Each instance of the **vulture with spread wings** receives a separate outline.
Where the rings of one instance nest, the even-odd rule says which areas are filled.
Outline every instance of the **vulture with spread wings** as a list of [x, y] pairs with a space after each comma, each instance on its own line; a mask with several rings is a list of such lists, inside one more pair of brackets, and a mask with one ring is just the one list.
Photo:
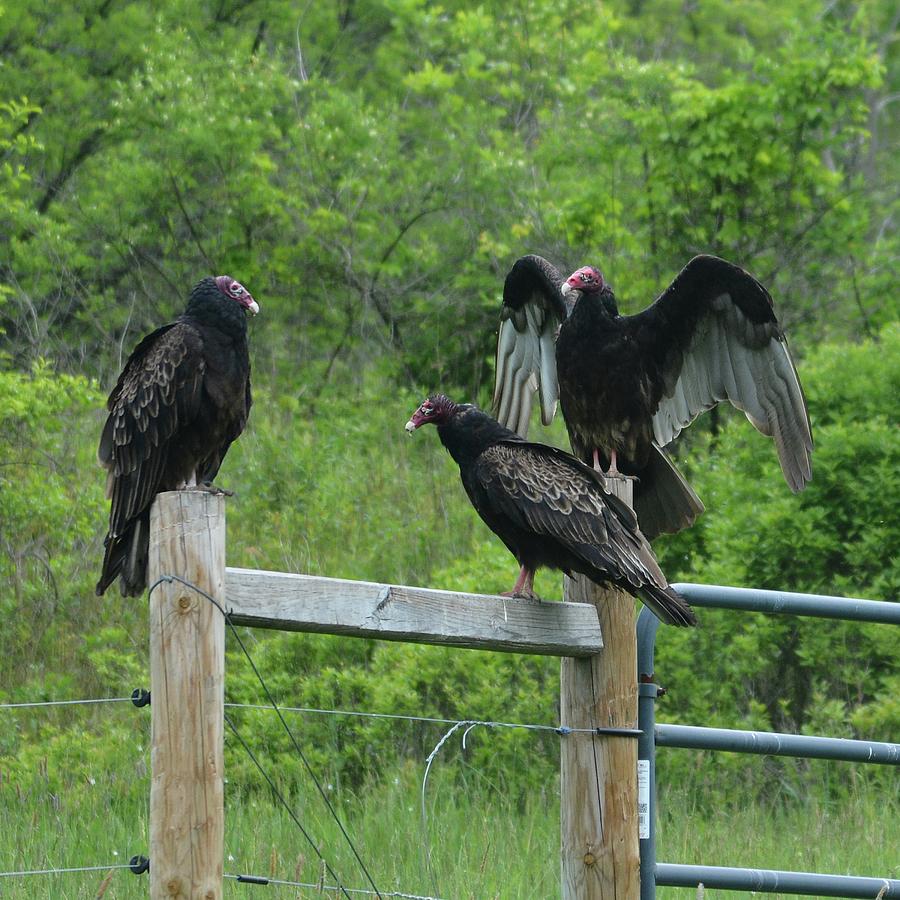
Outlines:
[[193, 288], [184, 314], [146, 336], [133, 351], [107, 401], [108, 416], [100, 440], [98, 458], [107, 471], [107, 495], [112, 501], [101, 576], [95, 588], [99, 596], [119, 576], [122, 596], [139, 595], [146, 588], [150, 508], [157, 493], [207, 485], [213, 480], [231, 443], [243, 432], [251, 405], [250, 371], [246, 314], [256, 314], [260, 308], [248, 291], [230, 276], [206, 277]]
[[533, 581], [536, 568], [544, 566], [584, 575], [596, 583], [611, 583], [640, 598], [663, 622], [683, 626], [696, 624], [696, 618], [688, 603], [668, 585], [649, 544], [639, 530], [635, 514], [614, 495], [606, 490], [598, 473], [561, 449], [524, 440], [473, 405], [455, 403], [440, 393], [428, 398], [419, 406], [405, 426], [410, 434], [425, 424], [436, 424], [440, 439], [459, 466], [462, 483], [470, 500], [485, 523], [497, 534], [521, 565], [519, 577], [510, 595], [534, 598]]
[[497, 354], [494, 413], [502, 424], [526, 436], [535, 391], [539, 395], [543, 424], [550, 424], [559, 401], [575, 455], [599, 470], [635, 476], [634, 503], [641, 529], [648, 539], [689, 526], [704, 506], [663, 450], [699, 413], [726, 399], [743, 412], [756, 429], [773, 438], [784, 476], [792, 491], [800, 491], [811, 478], [812, 437], [804, 395], [767, 290], [746, 271], [716, 256], [702, 255], [694, 257], [650, 307], [633, 316], [619, 315], [614, 294], [597, 269], [586, 265], [564, 280], [557, 269], [541, 256], [529, 255], [518, 259], [505, 280]]

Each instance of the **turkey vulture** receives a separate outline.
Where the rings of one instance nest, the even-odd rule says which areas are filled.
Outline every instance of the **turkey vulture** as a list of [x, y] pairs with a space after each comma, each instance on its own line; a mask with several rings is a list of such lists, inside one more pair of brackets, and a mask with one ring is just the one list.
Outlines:
[[118, 575], [122, 596], [139, 595], [146, 586], [150, 508], [157, 493], [209, 484], [215, 476], [230, 445], [241, 434], [249, 415], [251, 396], [246, 313], [256, 314], [260, 308], [249, 292], [231, 276], [205, 277], [192, 289], [185, 312], [173, 322], [159, 328], [142, 339], [128, 359], [106, 404], [109, 412], [99, 444], [98, 458], [107, 471], [107, 495], [111, 500], [109, 530], [105, 540], [105, 554], [96, 592], [100, 596]]
[[792, 491], [800, 491], [811, 478], [810, 458], [813, 445], [805, 399], [768, 291], [746, 271], [716, 256], [696, 255], [651, 306], [634, 316], [620, 316], [613, 293], [596, 267], [584, 266], [564, 281], [555, 267], [541, 256], [526, 255], [515, 262], [505, 281], [497, 353], [494, 412], [501, 423], [526, 436], [534, 392], [538, 390], [544, 425], [553, 419], [558, 398], [575, 455], [596, 468], [636, 476], [635, 510], [643, 532], [649, 538], [689, 526], [704, 506], [662, 449], [701, 412], [726, 399], [742, 411], [760, 432], [773, 437], [784, 476]]
[[440, 439], [459, 466], [462, 483], [476, 511], [519, 561], [522, 570], [510, 595], [533, 598], [534, 571], [541, 566], [580, 573], [597, 583], [612, 583], [637, 596], [666, 624], [693, 625], [697, 620], [688, 604], [669, 587], [648, 542], [638, 529], [635, 513], [605, 489], [600, 474], [563, 450], [525, 440], [471, 404], [456, 404], [441, 393], [427, 398], [416, 410], [405, 426], [410, 435], [423, 424], [436, 423]]

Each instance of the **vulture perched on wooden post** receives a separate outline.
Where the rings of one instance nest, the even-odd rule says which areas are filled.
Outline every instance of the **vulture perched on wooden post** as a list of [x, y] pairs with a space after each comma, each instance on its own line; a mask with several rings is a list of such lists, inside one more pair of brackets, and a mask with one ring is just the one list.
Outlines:
[[661, 448], [673, 440], [699, 413], [727, 399], [762, 433], [773, 437], [784, 476], [792, 491], [800, 491], [811, 478], [812, 437], [804, 395], [767, 290], [746, 271], [716, 256], [702, 255], [693, 258], [652, 305], [634, 316], [620, 316], [613, 293], [597, 269], [586, 265], [564, 280], [557, 269], [544, 258], [530, 254], [517, 260], [505, 280], [497, 354], [494, 413], [501, 423], [526, 436], [534, 392], [538, 391], [544, 425], [552, 421], [558, 399], [575, 455], [598, 470], [637, 476], [633, 501], [642, 532], [649, 538], [689, 526], [704, 506]]
[[247, 334], [247, 313], [255, 315], [260, 308], [249, 292], [229, 275], [203, 278], [191, 292], [184, 314], [143, 338], [130, 355], [106, 404], [109, 412], [99, 444], [98, 458], [107, 471], [107, 495], [111, 500], [110, 518], [101, 575], [95, 591], [100, 596], [118, 575], [123, 596], [138, 595], [146, 588], [150, 508], [157, 493], [188, 488], [210, 489], [229, 446], [245, 428], [251, 404], [250, 369]]
[[457, 404], [440, 394], [429, 397], [419, 406], [405, 426], [409, 434], [428, 422], [436, 425], [440, 439], [459, 466], [462, 483], [470, 500], [485, 523], [497, 534], [522, 566], [511, 596], [533, 598], [534, 571], [541, 566], [582, 574], [597, 583], [610, 583], [640, 597], [662, 622], [675, 625], [696, 625], [696, 617], [688, 604], [669, 587], [649, 544], [639, 530], [634, 513], [616, 497], [605, 490], [600, 474], [561, 449], [525, 440], [471, 404]]

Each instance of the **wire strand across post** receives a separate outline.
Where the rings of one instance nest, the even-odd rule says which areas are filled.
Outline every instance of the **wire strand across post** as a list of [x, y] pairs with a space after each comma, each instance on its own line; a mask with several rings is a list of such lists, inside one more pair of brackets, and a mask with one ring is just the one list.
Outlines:
[[150, 890], [151, 899], [222, 900], [224, 833], [224, 709], [225, 621], [214, 605], [176, 579], [160, 577], [175, 571], [211, 597], [224, 599], [225, 567], [225, 529], [224, 496], [204, 491], [181, 491], [158, 494], [151, 510], [148, 580], [154, 587], [149, 596], [151, 693]]
[[[634, 598], [617, 588], [600, 588], [583, 577], [565, 580], [565, 600], [592, 603], [597, 607], [604, 649], [591, 658], [561, 658], [560, 723], [574, 732], [561, 743], [561, 896], [566, 900], [637, 900], [639, 893], [639, 854], [637, 808], [637, 740], [621, 739], [603, 730], [611, 728], [624, 735], [637, 728], [637, 675]], [[621, 478], [605, 478], [606, 488], [631, 508], [633, 481]], [[594, 736], [578, 732], [585, 728], [597, 730]]]
[[[276, 713], [304, 766], [372, 887], [372, 893], [378, 897], [382, 897], [344, 825], [326, 794], [295, 737], [284, 718], [281, 711], [247, 649], [228, 612], [219, 600], [198, 585], [180, 576], [169, 573], [159, 575], [151, 584], [148, 591], [150, 598], [160, 585], [177, 583], [200, 596], [219, 612], [245, 656], [271, 705], [265, 707], [235, 703], [223, 704], [232, 707], [264, 708]], [[325, 870], [339, 883], [338, 877], [270, 777], [230, 719], [223, 716], [230, 728], [288, 813], [318, 856]], [[335, 888], [345, 893], [347, 889], [338, 883]]]

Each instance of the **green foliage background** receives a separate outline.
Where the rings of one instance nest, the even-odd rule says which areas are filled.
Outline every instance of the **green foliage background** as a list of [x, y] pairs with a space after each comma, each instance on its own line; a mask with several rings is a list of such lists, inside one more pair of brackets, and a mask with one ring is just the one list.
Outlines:
[[[797, 357], [816, 436], [813, 483], [799, 496], [786, 490], [769, 443], [727, 410], [697, 421], [675, 451], [709, 510], [692, 531], [657, 543], [669, 579], [896, 599], [898, 589], [900, 334], [897, 323], [896, 13], [891, 3], [625, 0], [432, 5], [414, 0], [348, 0], [333, 3], [70, 0], [59, 4], [23, 2], [0, 7], [0, 608], [0, 701], [121, 695], [146, 681], [144, 604], [93, 595], [106, 516], [101, 472], [93, 461], [105, 393], [139, 336], [180, 312], [188, 287], [204, 274], [226, 271], [245, 282], [263, 307], [251, 330], [255, 399], [248, 430], [229, 454], [220, 479], [237, 493], [228, 511], [229, 564], [488, 592], [508, 588], [516, 565], [465, 503], [454, 466], [429, 434], [407, 443], [401, 429], [414, 405], [433, 388], [487, 403], [501, 281], [516, 256], [538, 251], [565, 269], [596, 261], [630, 312], [647, 305], [694, 252], [716, 252], [749, 268], [769, 286]], [[896, 640], [888, 628], [705, 612], [696, 631], [661, 633], [656, 670], [670, 692], [658, 711], [662, 720], [900, 740]], [[558, 666], [551, 660], [295, 635], [255, 635], [254, 658], [282, 703], [443, 717], [555, 723]], [[0, 787], [80, 791], [96, 770], [146, 764], [143, 731], [128, 718], [56, 711], [0, 727]], [[408, 760], [421, 761], [435, 741], [433, 730], [376, 721], [309, 717], [301, 730], [316, 766], [355, 789]], [[668, 753], [659, 782], [697, 785], [699, 802], [853, 791], [847, 779], [822, 779], [802, 765]], [[557, 737], [498, 731], [472, 742], [457, 771], [522, 796], [554, 778]], [[229, 654], [228, 699], [259, 703], [260, 691], [239, 652]], [[298, 760], [275, 729], [259, 728], [257, 750], [299, 780]], [[244, 756], [228, 751], [235, 785], [252, 784]], [[544, 573], [537, 588], [559, 597], [557, 577]], [[546, 439], [565, 443], [558, 422]]]

